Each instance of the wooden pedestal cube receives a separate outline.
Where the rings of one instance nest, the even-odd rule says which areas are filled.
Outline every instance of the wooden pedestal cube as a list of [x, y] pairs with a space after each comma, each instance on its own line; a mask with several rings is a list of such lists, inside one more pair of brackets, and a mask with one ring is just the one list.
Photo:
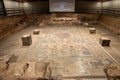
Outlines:
[[77, 21], [78, 25], [82, 25], [82, 22], [78, 21], [78, 23]]
[[38, 30], [34, 30], [33, 33], [35, 35], [39, 35], [40, 31]]
[[40, 23], [39, 26], [39, 27], [43, 27], [44, 25], [44, 23]]
[[32, 44], [32, 40], [31, 35], [26, 35], [22, 36], [22, 42], [23, 46], [30, 46]]
[[105, 37], [101, 37], [100, 40], [100, 44], [103, 46], [110, 46], [110, 42], [111, 40], [110, 39]]
[[96, 28], [89, 28], [89, 33], [91, 34], [96, 33]]
[[90, 25], [88, 23], [84, 23], [84, 26], [87, 27]]

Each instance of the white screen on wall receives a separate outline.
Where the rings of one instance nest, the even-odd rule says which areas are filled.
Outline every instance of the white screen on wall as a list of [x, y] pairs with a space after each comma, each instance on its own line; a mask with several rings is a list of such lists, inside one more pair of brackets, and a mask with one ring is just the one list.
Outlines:
[[75, 0], [49, 0], [50, 2], [49, 1], [50, 5], [50, 12], [74, 12], [75, 10]]

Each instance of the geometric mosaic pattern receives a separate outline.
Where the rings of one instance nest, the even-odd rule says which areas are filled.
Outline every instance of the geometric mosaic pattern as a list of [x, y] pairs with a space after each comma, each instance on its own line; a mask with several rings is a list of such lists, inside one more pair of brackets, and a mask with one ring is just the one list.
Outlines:
[[[23, 35], [22, 33], [24, 33], [29, 34], [26, 31], [20, 32], [18, 38], [16, 38], [15, 36], [16, 41], [13, 41], [12, 38], [14, 38], [14, 37], [10, 38], [12, 42], [8, 41], [6, 41], [11, 43], [4, 45], [0, 46], [0, 51], [4, 53], [9, 53], [7, 52], [14, 54], [19, 55], [17, 61], [23, 62], [26, 61], [41, 61], [41, 60], [45, 61], [50, 62], [52, 69], [52, 76], [58, 78], [64, 77], [64, 79], [67, 80], [67, 79], [67, 77], [69, 78], [68, 80], [84, 80], [82, 79], [79, 79], [79, 77], [84, 76], [90, 77], [91, 76], [105, 77], [105, 75], [103, 71], [103, 68], [110, 65], [116, 65], [117, 63], [99, 43], [99, 42], [95, 40], [91, 34], [89, 34], [88, 28], [81, 26], [47, 26], [43, 28], [37, 28], [40, 29], [40, 34], [38, 35], [33, 35], [32, 32], [34, 29], [34, 28], [30, 30], [28, 28], [28, 31], [30, 31], [32, 35], [33, 42], [31, 46], [29, 47], [27, 47], [21, 46], [21, 40], [19, 37]], [[95, 37], [100, 37], [96, 35], [98, 34], [92, 34], [97, 36]], [[105, 80], [103, 79], [98, 79], [101, 80]], [[88, 79], [83, 79], [86, 80], [88, 80]], [[92, 80], [93, 79], [89, 79], [90, 80]]]
[[40, 60], [49, 61], [51, 64], [53, 71], [53, 76], [56, 77], [63, 76], [61, 77], [74, 76], [86, 76], [88, 75], [93, 76], [91, 75], [100, 76], [105, 76], [103, 70], [104, 67], [107, 66], [112, 65], [117, 63], [110, 57], [109, 56], [105, 50], [92, 38], [88, 32], [88, 29], [84, 27], [66, 27], [59, 26], [59, 27], [50, 26], [52, 27], [46, 27], [41, 29], [37, 39], [36, 40], [35, 44], [33, 45], [27, 53], [23, 60], [27, 59], [28, 60]]

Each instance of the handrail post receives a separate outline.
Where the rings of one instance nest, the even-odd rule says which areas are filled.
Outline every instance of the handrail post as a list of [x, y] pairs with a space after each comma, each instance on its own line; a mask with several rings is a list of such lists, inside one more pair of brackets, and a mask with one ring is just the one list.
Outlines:
[[5, 7], [4, 2], [5, 1], [1, 0], [1, 6], [3, 10], [3, 15], [6, 16], [7, 16], [7, 15]]

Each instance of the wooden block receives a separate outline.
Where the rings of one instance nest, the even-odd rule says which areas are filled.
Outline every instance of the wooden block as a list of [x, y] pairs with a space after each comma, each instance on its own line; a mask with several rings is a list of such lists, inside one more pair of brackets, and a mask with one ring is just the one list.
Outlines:
[[40, 31], [38, 30], [34, 30], [33, 33], [35, 35], [39, 35]]
[[24, 35], [23, 37], [22, 35], [22, 40], [23, 46], [30, 46], [32, 44], [32, 40], [31, 35]]
[[96, 28], [89, 28], [89, 33], [91, 34], [96, 33]]
[[109, 46], [110, 44], [111, 39], [110, 41], [110, 39], [105, 37], [101, 37], [100, 40], [100, 44], [103, 46]]

